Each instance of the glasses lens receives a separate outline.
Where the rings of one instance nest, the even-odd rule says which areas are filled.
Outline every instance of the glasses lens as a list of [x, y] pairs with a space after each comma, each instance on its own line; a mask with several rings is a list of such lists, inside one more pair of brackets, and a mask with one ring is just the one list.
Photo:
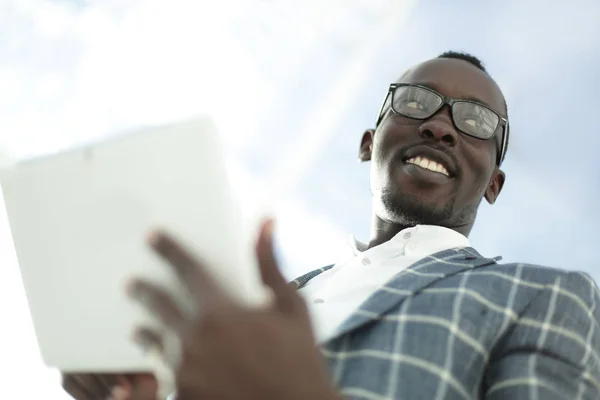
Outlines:
[[393, 108], [396, 113], [412, 118], [424, 119], [429, 117], [438, 110], [443, 101], [441, 97], [430, 91], [422, 88], [411, 86], [400, 86], [393, 92]]
[[453, 118], [456, 125], [460, 130], [470, 135], [483, 139], [488, 139], [493, 136], [498, 126], [499, 118], [497, 114], [489, 109], [483, 106], [468, 102], [458, 102], [454, 104], [453, 111]]

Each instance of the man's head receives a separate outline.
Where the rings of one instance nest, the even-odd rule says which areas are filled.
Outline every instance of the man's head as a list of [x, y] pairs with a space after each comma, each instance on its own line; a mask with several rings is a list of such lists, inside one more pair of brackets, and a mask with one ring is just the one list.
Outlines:
[[[468, 235], [475, 220], [478, 207], [483, 197], [490, 203], [494, 203], [504, 184], [504, 174], [498, 166], [502, 160], [503, 134], [507, 129], [506, 104], [501, 90], [488, 74], [478, 59], [467, 54], [448, 52], [439, 57], [414, 66], [399, 79], [400, 88], [390, 90], [376, 129], [366, 131], [362, 138], [359, 156], [362, 161], [371, 161], [371, 189], [376, 217], [385, 222], [401, 226], [421, 224], [442, 225]], [[404, 84], [419, 85], [433, 90], [428, 92]], [[459, 102], [450, 107], [454, 100], [468, 100], [468, 103]], [[435, 112], [429, 117], [427, 108]], [[446, 100], [451, 104], [442, 104]], [[394, 107], [390, 107], [393, 99]]]

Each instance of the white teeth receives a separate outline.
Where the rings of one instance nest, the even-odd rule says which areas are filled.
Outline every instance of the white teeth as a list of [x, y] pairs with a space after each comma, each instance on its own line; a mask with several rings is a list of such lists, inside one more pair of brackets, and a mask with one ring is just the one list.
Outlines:
[[431, 171], [440, 173], [446, 176], [450, 176], [447, 170], [444, 166], [439, 163], [421, 156], [417, 156], [406, 161], [408, 163], [416, 165], [423, 168]]

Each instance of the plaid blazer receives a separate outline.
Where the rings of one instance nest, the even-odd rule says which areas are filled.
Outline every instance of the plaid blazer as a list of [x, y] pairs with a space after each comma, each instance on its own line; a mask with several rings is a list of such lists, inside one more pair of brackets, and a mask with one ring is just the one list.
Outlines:
[[[587, 274], [524, 264], [498, 264], [496, 260], [483, 257], [470, 247], [443, 251], [425, 258], [403, 270], [369, 298], [339, 327], [334, 337], [322, 345], [322, 352], [328, 362], [334, 381], [345, 398], [378, 400], [383, 399], [431, 400], [450, 399], [528, 399], [551, 400], [555, 399], [584, 400], [600, 399], [600, 297], [594, 281]], [[332, 266], [305, 274], [291, 283], [299, 289], [311, 279]]]

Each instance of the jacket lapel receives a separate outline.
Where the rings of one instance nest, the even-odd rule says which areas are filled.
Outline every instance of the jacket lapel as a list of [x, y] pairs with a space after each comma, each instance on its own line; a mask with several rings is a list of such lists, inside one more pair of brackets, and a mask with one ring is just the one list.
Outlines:
[[332, 264], [322, 268], [311, 271], [297, 278], [289, 283], [294, 289], [298, 290], [308, 283], [311, 279], [332, 268], [336, 264]]
[[385, 285], [366, 300], [338, 329], [330, 341], [371, 321], [375, 320], [392, 308], [400, 304], [403, 300], [412, 295], [440, 280], [463, 271], [493, 264], [501, 257], [487, 258], [483, 257], [472, 248], [460, 248], [447, 250], [434, 254], [415, 263], [400, 272]]

